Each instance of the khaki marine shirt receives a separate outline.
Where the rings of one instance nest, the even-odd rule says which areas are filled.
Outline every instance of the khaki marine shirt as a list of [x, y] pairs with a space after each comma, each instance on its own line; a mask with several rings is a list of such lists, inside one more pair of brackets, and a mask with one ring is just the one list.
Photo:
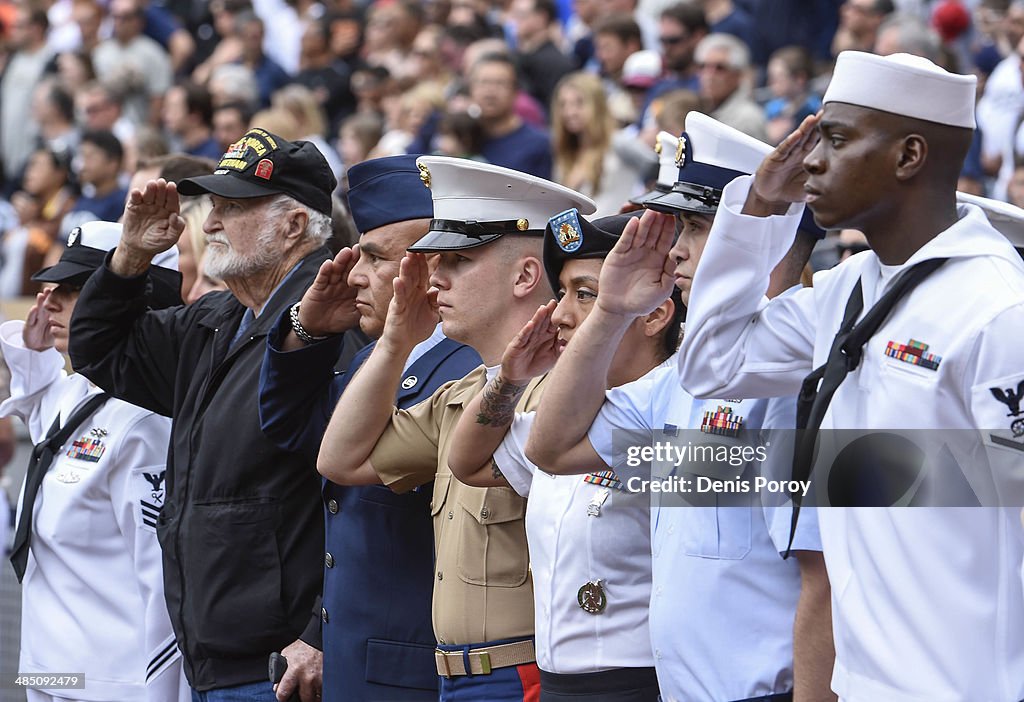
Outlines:
[[[409, 409], [395, 409], [391, 422], [369, 458], [384, 484], [400, 493], [435, 480], [431, 505], [435, 542], [435, 577], [433, 595], [433, 628], [439, 643], [463, 645], [534, 635], [533, 595], [525, 527], [526, 500], [509, 487], [476, 488], [467, 486], [454, 478], [447, 465], [452, 434], [466, 404], [483, 388], [487, 378], [483, 365], [460, 380], [443, 385], [430, 398]], [[539, 401], [542, 378], [531, 382], [516, 408], [518, 412], [534, 411]]]

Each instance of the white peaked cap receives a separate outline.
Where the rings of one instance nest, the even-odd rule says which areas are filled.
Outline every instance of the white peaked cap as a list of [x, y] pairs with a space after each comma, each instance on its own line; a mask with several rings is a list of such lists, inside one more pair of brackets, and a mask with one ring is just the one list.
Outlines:
[[431, 251], [467, 248], [484, 244], [505, 234], [522, 234], [542, 236], [549, 218], [574, 207], [582, 214], [591, 214], [596, 211], [596, 204], [588, 197], [569, 188], [535, 176], [510, 169], [466, 159], [438, 156], [421, 156], [416, 160], [422, 179], [431, 192], [434, 215], [429, 233], [409, 249], [413, 251]]
[[864, 52], [844, 51], [838, 56], [832, 78], [823, 98], [823, 103], [840, 102], [950, 126], [971, 129], [975, 127], [976, 76], [951, 73], [922, 57], [903, 53], [883, 57]]
[[690, 111], [685, 118], [685, 132], [690, 141], [684, 147], [689, 150], [694, 162], [723, 168], [747, 174], [753, 174], [764, 159], [772, 150], [771, 146], [752, 137], [709, 116], [699, 112]]
[[981, 208], [992, 226], [1011, 242], [1016, 247], [1024, 247], [1024, 209], [1018, 207], [1008, 203], [957, 191], [956, 195], [958, 203], [972, 204]]

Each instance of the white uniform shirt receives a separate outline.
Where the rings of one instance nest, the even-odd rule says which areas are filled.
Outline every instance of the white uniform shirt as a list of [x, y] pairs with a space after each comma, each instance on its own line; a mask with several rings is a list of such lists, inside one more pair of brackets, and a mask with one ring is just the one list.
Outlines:
[[[721, 495], [715, 509], [662, 504], [661, 494], [652, 492], [653, 592], [650, 613], [651, 634], [661, 694], [666, 702], [722, 702], [791, 691], [793, 684], [793, 628], [801, 576], [795, 559], [783, 560], [780, 555], [788, 543], [791, 511], [787, 508], [766, 507], [754, 493]], [[793, 426], [793, 400], [773, 402], [745, 400], [696, 401], [680, 388], [676, 368], [658, 367], [639, 380], [608, 391], [606, 401], [588, 434], [593, 447], [627, 484], [640, 470], [627, 464], [626, 431], [647, 434], [673, 428], [700, 428], [706, 411], [715, 412], [720, 406], [731, 407], [749, 429]], [[805, 520], [803, 513], [794, 549], [821, 550], [812, 509]]]
[[[1024, 546], [1018, 508], [961, 508], [821, 509], [821, 536], [832, 588], [836, 662], [832, 689], [849, 702], [1015, 702], [1024, 697], [1024, 603], [1019, 573]], [[980, 429], [988, 452], [957, 457], [971, 485], [983, 485], [994, 476], [1005, 485], [1024, 478], [1024, 443], [1010, 432], [1012, 408], [994, 397], [993, 389], [1017, 389], [1024, 380], [1024, 357], [1018, 348], [1024, 323], [1024, 265], [1011, 245], [989, 225], [980, 208], [960, 205], [958, 222], [920, 249], [903, 267], [934, 257], [952, 257], [899, 304], [865, 347], [862, 361], [834, 395], [821, 429]], [[855, 280], [862, 277], [866, 312], [881, 293], [879, 261], [872, 251], [859, 254], [831, 270], [815, 274], [814, 287], [768, 303], [762, 296], [771, 271], [793, 242], [801, 207], [784, 216], [757, 218], [740, 215], [751, 179], [739, 178], [727, 187], [694, 281], [680, 365], [682, 384], [697, 396], [768, 396], [795, 392], [810, 369], [825, 362]], [[934, 371], [885, 354], [890, 342], [905, 344], [914, 338], [942, 359]]]
[[[598, 482], [581, 475], [554, 476], [540, 470], [526, 458], [524, 447], [536, 414], [519, 414], [493, 458], [509, 483], [522, 497], [528, 497], [526, 524], [534, 586], [537, 664], [544, 671], [562, 674], [588, 673], [616, 668], [654, 667], [648, 621], [651, 587], [650, 506], [648, 496]], [[580, 607], [577, 596], [582, 585], [599, 579], [608, 601], [604, 613], [590, 614]]]
[[[86, 689], [48, 692], [87, 701], [160, 702], [190, 699], [163, 594], [161, 554], [155, 533], [156, 516], [163, 503], [165, 465], [171, 420], [111, 398], [73, 433], [56, 456], [44, 478], [34, 504], [30, 553], [23, 583], [21, 673], [84, 672]], [[0, 416], [15, 415], [26, 421], [33, 443], [41, 442], [58, 413], [64, 422], [85, 399], [100, 391], [81, 376], [64, 374], [62, 356], [53, 349], [39, 353], [23, 347], [21, 321], [0, 324], [0, 344], [12, 374], [11, 397], [0, 405]]]

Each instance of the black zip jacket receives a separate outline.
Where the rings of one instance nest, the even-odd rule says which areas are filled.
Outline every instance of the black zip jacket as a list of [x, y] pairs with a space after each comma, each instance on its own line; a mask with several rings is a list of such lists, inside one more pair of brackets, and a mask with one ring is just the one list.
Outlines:
[[166, 477], [166, 501], [156, 527], [163, 554], [165, 591], [171, 622], [184, 656], [185, 672], [192, 687], [201, 691], [266, 680], [268, 655], [295, 641], [309, 620], [309, 611], [321, 590], [324, 535], [320, 498], [321, 480], [310, 460], [299, 453], [282, 451], [262, 435], [258, 413], [258, 387], [266, 335], [282, 312], [299, 299], [331, 252], [323, 247], [305, 257], [280, 286], [240, 339], [232, 344], [246, 308], [229, 293], [210, 293], [192, 305], [148, 312], [143, 297], [148, 275], [125, 279], [102, 266], [83, 287], [71, 324], [69, 353], [74, 368], [115, 397], [173, 418]]

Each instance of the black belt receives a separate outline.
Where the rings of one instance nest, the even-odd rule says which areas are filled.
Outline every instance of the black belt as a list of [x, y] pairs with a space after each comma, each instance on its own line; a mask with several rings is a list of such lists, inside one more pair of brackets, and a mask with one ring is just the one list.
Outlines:
[[575, 702], [656, 702], [659, 698], [659, 690], [655, 668], [622, 668], [590, 673], [570, 674], [557, 674], [540, 670], [541, 702], [559, 702], [571, 700]]
[[791, 690], [790, 692], [773, 694], [740, 700], [734, 702], [792, 702], [793, 698], [793, 694]]

